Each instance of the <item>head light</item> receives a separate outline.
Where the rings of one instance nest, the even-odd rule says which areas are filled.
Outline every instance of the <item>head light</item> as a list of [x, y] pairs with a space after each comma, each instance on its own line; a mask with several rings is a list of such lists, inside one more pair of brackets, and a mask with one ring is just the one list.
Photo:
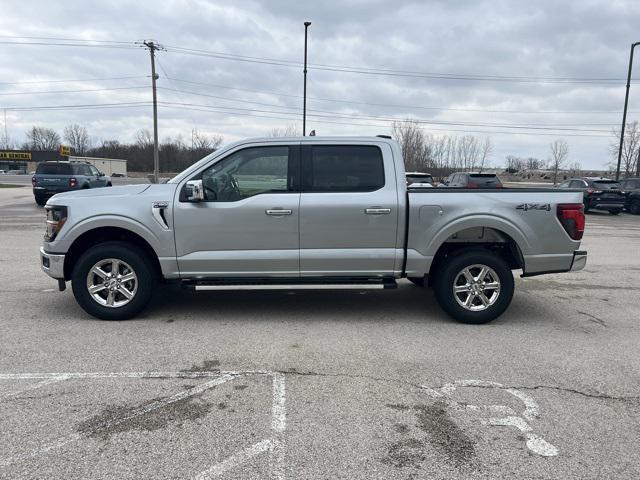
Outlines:
[[54, 240], [58, 233], [62, 228], [67, 218], [67, 206], [50, 206], [48, 205], [45, 207], [46, 211], [46, 226], [45, 241], [50, 242]]

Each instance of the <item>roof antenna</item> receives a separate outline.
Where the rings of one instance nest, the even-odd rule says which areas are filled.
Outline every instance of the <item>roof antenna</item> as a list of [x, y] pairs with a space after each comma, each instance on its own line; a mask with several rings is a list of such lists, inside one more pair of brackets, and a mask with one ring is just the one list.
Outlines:
[[311, 133], [310, 131], [309, 136], [316, 136], [316, 132], [315, 130], [311, 130]]

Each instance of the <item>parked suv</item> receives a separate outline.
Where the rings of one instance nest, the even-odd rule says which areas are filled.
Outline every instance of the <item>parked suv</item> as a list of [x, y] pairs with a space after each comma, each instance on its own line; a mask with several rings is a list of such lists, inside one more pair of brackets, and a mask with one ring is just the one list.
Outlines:
[[462, 188], [480, 188], [484, 189], [503, 188], [502, 183], [496, 174], [490, 173], [469, 173], [459, 172], [452, 174], [443, 182], [444, 186]]
[[35, 174], [32, 178], [33, 191], [36, 203], [41, 206], [45, 205], [48, 198], [58, 193], [74, 190], [112, 186], [111, 179], [103, 173], [98, 171], [96, 167], [88, 163], [52, 162], [41, 162], [37, 167]]
[[433, 186], [434, 182], [432, 175], [428, 173], [418, 172], [407, 172], [406, 175], [407, 185], [414, 185], [418, 186], [426, 184]]
[[626, 200], [625, 203], [625, 208], [631, 213], [636, 215], [640, 214], [640, 177], [638, 178], [631, 178], [625, 179], [620, 182], [621, 187], [625, 193]]
[[560, 188], [582, 189], [584, 193], [584, 208], [586, 213], [592, 209], [608, 210], [612, 215], [618, 215], [622, 210], [625, 204], [625, 195], [619, 183], [615, 180], [600, 178], [582, 177], [584, 178], [574, 178], [566, 180], [559, 185]]

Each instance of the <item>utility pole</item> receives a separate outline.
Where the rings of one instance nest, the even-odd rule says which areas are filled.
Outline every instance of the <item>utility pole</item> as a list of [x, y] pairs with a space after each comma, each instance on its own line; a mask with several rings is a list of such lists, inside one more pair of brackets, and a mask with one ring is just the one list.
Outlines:
[[9, 142], [7, 128], [7, 116], [6, 107], [4, 110], [4, 148], [7, 148], [8, 150], [9, 144], [8, 146]]
[[622, 123], [618, 156], [616, 174], [616, 180], [619, 180], [621, 163], [621, 159], [624, 140], [628, 102], [632, 70], [634, 51], [635, 47], [640, 44], [640, 42], [636, 42], [631, 45], [630, 55], [628, 69], [628, 74], [627, 78], [625, 98]]
[[156, 81], [159, 78], [155, 70], [155, 52], [159, 50], [164, 50], [164, 48], [153, 41], [144, 40], [142, 43], [145, 47], [149, 49], [151, 62], [152, 78], [153, 109], [154, 144], [153, 158], [154, 160], [154, 170], [153, 179], [154, 183], [158, 183], [159, 177], [159, 159], [158, 136], [157, 111], [157, 104]]
[[306, 102], [307, 80], [307, 46], [308, 28], [312, 23], [306, 20], [304, 23], [305, 30], [304, 49], [304, 69], [303, 71], [304, 75], [303, 98], [303, 136], [306, 136]]

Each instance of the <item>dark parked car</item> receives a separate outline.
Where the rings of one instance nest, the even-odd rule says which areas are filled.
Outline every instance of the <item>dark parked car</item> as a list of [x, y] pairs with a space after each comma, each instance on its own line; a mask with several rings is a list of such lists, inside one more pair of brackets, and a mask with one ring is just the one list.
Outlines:
[[36, 203], [39, 205], [44, 205], [48, 199], [55, 194], [74, 190], [112, 186], [111, 179], [103, 173], [98, 171], [96, 167], [87, 163], [53, 162], [43, 162], [38, 165], [35, 173], [32, 179], [33, 191]]
[[584, 177], [582, 178], [574, 178], [566, 180], [559, 185], [560, 188], [582, 189], [584, 193], [583, 201], [585, 212], [595, 209], [607, 210], [614, 215], [620, 214], [625, 204], [625, 195], [620, 185], [617, 181], [603, 178], [596, 178]]
[[425, 184], [427, 183], [433, 185], [434, 181], [432, 175], [428, 173], [418, 172], [406, 172], [407, 185], [416, 184]]
[[475, 188], [488, 189], [503, 188], [502, 183], [496, 174], [490, 173], [467, 173], [462, 172], [451, 174], [442, 184], [447, 187], [468, 188]]
[[629, 212], [636, 215], [640, 214], [640, 178], [628, 178], [620, 181], [621, 187], [625, 193], [626, 198], [625, 207]]

